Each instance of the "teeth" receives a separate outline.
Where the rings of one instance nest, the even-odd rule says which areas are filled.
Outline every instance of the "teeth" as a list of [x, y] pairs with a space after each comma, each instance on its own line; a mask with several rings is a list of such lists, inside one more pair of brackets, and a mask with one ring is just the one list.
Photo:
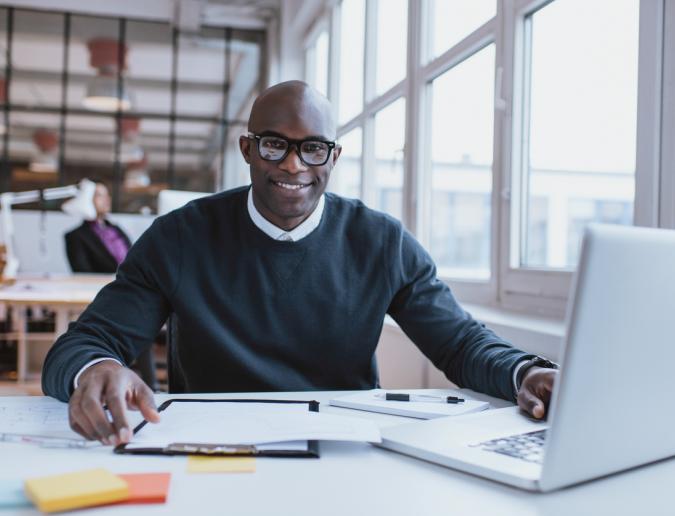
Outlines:
[[298, 190], [307, 186], [309, 185], [297, 184], [291, 184], [280, 182], [275, 182], [275, 184], [286, 189], [293, 190]]

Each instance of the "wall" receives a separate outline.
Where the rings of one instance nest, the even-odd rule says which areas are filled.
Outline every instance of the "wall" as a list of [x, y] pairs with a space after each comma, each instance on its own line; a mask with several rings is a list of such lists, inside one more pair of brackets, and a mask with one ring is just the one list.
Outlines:
[[[12, 214], [13, 218], [16, 254], [20, 262], [20, 273], [65, 273], [70, 272], [65, 250], [64, 234], [81, 224], [81, 219], [59, 212], [43, 212], [28, 210], [14, 210]], [[121, 227], [133, 242], [147, 229], [155, 217], [131, 214], [111, 214], [110, 220]]]

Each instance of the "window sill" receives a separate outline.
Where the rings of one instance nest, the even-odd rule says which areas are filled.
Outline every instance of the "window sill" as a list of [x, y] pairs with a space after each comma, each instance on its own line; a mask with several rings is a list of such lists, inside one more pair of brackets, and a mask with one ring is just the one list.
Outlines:
[[[475, 319], [480, 321], [500, 336], [510, 342], [516, 347], [526, 352], [544, 356], [554, 361], [560, 361], [563, 340], [565, 333], [565, 324], [563, 318], [548, 317], [509, 310], [492, 306], [468, 303], [462, 303], [462, 307], [472, 315]], [[385, 325], [392, 326], [400, 330], [394, 320], [387, 316], [385, 320]]]

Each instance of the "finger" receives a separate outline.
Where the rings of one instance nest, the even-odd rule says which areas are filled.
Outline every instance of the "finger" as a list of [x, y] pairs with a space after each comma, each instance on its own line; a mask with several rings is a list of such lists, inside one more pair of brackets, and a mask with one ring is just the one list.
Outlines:
[[114, 429], [115, 440], [112, 444], [116, 445], [129, 442], [130, 435], [129, 424], [126, 415], [126, 411], [124, 391], [115, 386], [109, 385], [106, 391], [106, 401], [108, 409], [112, 417], [112, 425]]
[[81, 397], [80, 395], [76, 395], [77, 390], [69, 402], [69, 422], [71, 429], [89, 440], [95, 440], [96, 438], [93, 428], [86, 417], [82, 412], [80, 407]]
[[139, 381], [133, 390], [132, 396], [135, 401], [136, 405], [141, 412], [143, 416], [147, 421], [155, 423], [159, 422], [160, 417], [155, 404], [153, 393], [145, 383]]
[[545, 416], [545, 407], [544, 402], [534, 395], [527, 389], [521, 389], [518, 395], [518, 406], [539, 420]]
[[81, 406], [83, 414], [85, 415], [93, 430], [95, 438], [105, 444], [111, 444], [110, 437], [114, 435], [114, 429], [108, 420], [103, 409], [101, 398], [101, 393], [96, 390], [87, 389], [83, 392]]

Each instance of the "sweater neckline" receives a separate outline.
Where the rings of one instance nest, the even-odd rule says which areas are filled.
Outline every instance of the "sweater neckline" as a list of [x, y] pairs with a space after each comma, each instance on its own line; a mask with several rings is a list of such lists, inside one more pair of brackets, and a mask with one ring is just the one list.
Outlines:
[[304, 249], [310, 246], [319, 239], [324, 230], [327, 218], [330, 216], [331, 204], [329, 197], [325, 195], [325, 203], [323, 212], [318, 226], [309, 234], [298, 241], [275, 240], [255, 225], [248, 212], [247, 206], [248, 190], [244, 190], [239, 203], [239, 211], [244, 223], [245, 234], [250, 235], [254, 242], [262, 246], [276, 249], [293, 250], [297, 249], [299, 250]]

